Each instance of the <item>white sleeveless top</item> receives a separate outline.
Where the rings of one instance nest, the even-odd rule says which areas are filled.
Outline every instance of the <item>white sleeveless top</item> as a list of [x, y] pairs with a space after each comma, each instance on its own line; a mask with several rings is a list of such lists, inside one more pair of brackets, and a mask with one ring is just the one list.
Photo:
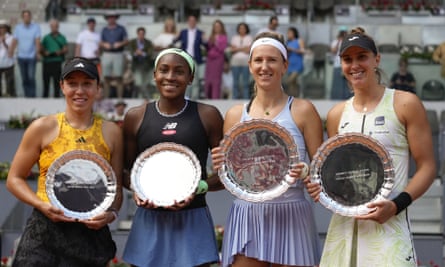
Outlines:
[[[326, 238], [320, 265], [322, 267], [332, 267], [345, 266], [358, 267], [381, 266], [402, 267], [417, 266], [412, 237], [409, 227], [409, 222], [406, 209], [396, 216], [391, 217], [388, 221], [382, 224], [369, 220], [357, 220], [352, 217], [346, 217], [333, 213]], [[372, 111], [364, 113], [356, 111], [353, 106], [353, 97], [347, 101], [338, 128], [339, 133], [357, 132], [371, 136], [381, 142], [386, 148], [393, 160], [395, 171], [395, 184], [389, 199], [391, 199], [404, 190], [408, 180], [408, 170], [409, 150], [405, 127], [398, 119], [394, 109], [394, 90], [385, 88], [385, 92], [376, 108]]]
[[356, 132], [368, 135], [382, 143], [392, 157], [396, 175], [395, 186], [389, 198], [392, 198], [399, 194], [406, 186], [408, 177], [409, 157], [409, 150], [405, 126], [401, 124], [394, 109], [394, 90], [385, 88], [385, 92], [376, 108], [372, 111], [368, 112], [357, 112], [352, 105], [354, 97], [350, 98], [346, 103], [339, 125], [338, 130], [339, 134], [351, 132]]

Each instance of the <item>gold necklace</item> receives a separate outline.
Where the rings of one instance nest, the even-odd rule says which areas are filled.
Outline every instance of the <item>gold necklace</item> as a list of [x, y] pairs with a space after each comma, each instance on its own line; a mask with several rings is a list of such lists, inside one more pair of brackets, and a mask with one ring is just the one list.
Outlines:
[[90, 128], [93, 124], [94, 120], [94, 115], [91, 115], [90, 121], [86, 127], [82, 128], [75, 127], [67, 118], [65, 113], [64, 115], [64, 118], [68, 125], [74, 129], [79, 130], [86, 130]]

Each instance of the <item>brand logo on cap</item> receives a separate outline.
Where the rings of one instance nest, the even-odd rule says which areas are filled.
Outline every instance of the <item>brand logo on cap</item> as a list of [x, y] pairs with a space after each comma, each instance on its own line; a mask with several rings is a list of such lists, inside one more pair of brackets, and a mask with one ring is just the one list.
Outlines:
[[74, 66], [74, 67], [79, 68], [84, 68], [85, 67], [83, 63], [79, 62], [81, 63], [79, 63], [75, 65]]
[[352, 37], [351, 37], [347, 40], [352, 41], [360, 38], [358, 36], [354, 36]]

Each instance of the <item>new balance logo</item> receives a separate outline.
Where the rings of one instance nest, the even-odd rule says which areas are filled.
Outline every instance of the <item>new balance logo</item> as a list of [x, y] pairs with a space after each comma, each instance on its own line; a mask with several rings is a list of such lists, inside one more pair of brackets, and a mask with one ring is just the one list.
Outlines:
[[84, 137], [82, 136], [75, 141], [77, 143], [86, 143], [86, 141]]
[[78, 68], [84, 68], [85, 67], [83, 63], [82, 64], [81, 62], [77, 64], [73, 67]]
[[354, 36], [352, 37], [351, 37], [347, 40], [352, 41], [360, 38], [358, 36]]

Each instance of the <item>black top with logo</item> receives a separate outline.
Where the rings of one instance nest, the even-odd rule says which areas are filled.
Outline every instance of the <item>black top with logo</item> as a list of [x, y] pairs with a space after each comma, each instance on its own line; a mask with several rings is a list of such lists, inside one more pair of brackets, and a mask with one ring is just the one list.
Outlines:
[[[155, 108], [156, 102], [148, 103], [146, 109], [142, 123], [137, 134], [137, 142], [138, 154], [143, 152], [148, 148], [162, 142], [172, 142], [186, 146], [194, 152], [200, 162], [202, 173], [201, 179], [206, 180], [207, 178], [206, 165], [209, 152], [209, 146], [207, 134], [198, 112], [198, 104], [193, 101], [189, 101], [188, 105], [184, 111], [176, 116], [172, 117], [166, 117], [160, 114]], [[206, 206], [205, 194], [196, 195], [187, 209], [202, 207]]]

